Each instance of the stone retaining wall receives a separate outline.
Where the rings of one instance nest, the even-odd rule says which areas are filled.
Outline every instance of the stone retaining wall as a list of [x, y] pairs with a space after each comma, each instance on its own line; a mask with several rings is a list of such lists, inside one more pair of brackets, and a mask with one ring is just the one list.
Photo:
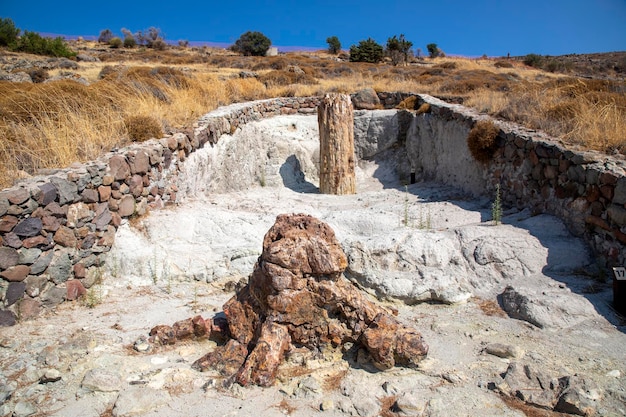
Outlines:
[[[490, 118], [460, 105], [447, 103], [427, 95], [418, 95], [418, 105], [425, 102], [430, 103], [430, 112], [412, 117], [405, 144], [410, 161], [418, 176], [453, 185], [471, 194], [487, 196], [494, 199], [496, 194], [496, 185], [500, 184], [503, 207], [529, 208], [536, 213], [550, 213], [562, 219], [573, 234], [584, 237], [593, 248], [601, 267], [622, 266], [626, 261], [626, 163], [623, 159], [592, 151], [574, 150], [541, 132], [526, 129], [512, 123], [494, 120], [495, 125], [499, 127], [498, 148], [490, 161], [484, 164], [476, 161], [470, 154], [467, 144], [468, 133], [478, 120]], [[381, 101], [390, 106], [405, 98], [406, 94], [381, 94]]]
[[[131, 218], [177, 201], [177, 181], [180, 165], [190, 153], [208, 144], [215, 144], [223, 134], [233, 133], [239, 125], [277, 115], [294, 114], [315, 114], [319, 98], [280, 98], [233, 105], [218, 109], [202, 117], [191, 130], [168, 137], [135, 144], [105, 155], [98, 160], [47, 173], [24, 181], [0, 193], [0, 324], [10, 324], [19, 316], [26, 318], [36, 315], [41, 308], [54, 306], [65, 300], [75, 300], [98, 280], [105, 253], [112, 247], [116, 230], [123, 218]], [[454, 185], [472, 194], [494, 196], [496, 184], [500, 184], [504, 204], [554, 214], [562, 218], [575, 234], [585, 236], [606, 266], [622, 265], [626, 257], [626, 181], [624, 161], [594, 152], [572, 151], [543, 134], [500, 121], [499, 148], [491, 162], [483, 165], [472, 159], [466, 144], [467, 135], [476, 121], [486, 117], [459, 105], [449, 104], [426, 95], [418, 95], [418, 103], [429, 102], [430, 112], [418, 115], [403, 110], [400, 134], [406, 134], [405, 147], [412, 167], [421, 176]], [[394, 107], [410, 93], [378, 93], [386, 108]]]
[[203, 116], [191, 130], [168, 137], [134, 144], [107, 154], [97, 160], [83, 164], [75, 164], [66, 169], [48, 171], [42, 175], [22, 181], [13, 187], [0, 192], [0, 325], [14, 323], [16, 316], [27, 318], [37, 315], [42, 307], [52, 307], [66, 300], [76, 299], [98, 280], [105, 255], [113, 244], [116, 230], [123, 219], [141, 215], [150, 209], [157, 209], [177, 200], [177, 178], [179, 166], [191, 152], [206, 145], [216, 143], [221, 135], [233, 133], [239, 125], [271, 116], [290, 114], [315, 114], [319, 98], [281, 98], [227, 106]]

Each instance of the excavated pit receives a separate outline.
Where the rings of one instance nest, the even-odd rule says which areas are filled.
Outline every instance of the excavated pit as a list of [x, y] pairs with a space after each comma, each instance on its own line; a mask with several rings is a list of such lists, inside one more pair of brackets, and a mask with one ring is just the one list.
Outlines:
[[[559, 219], [522, 210], [504, 210], [501, 225], [491, 223], [492, 197], [473, 197], [466, 191], [480, 186], [472, 166], [460, 166], [456, 174], [463, 189], [430, 181], [417, 171], [417, 182], [408, 184], [416, 156], [424, 152], [416, 125], [404, 126], [394, 110], [356, 113], [357, 194], [346, 196], [321, 195], [317, 190], [317, 118], [309, 116], [280, 116], [240, 126], [235, 133], [189, 155], [178, 184], [180, 203], [120, 225], [100, 283], [94, 287], [92, 310], [65, 303], [49, 316], [3, 330], [1, 357], [7, 378], [0, 374], [0, 391], [46, 415], [73, 416], [269, 415], [307, 416], [322, 411], [325, 416], [426, 415], [524, 416], [514, 403], [521, 398], [527, 406], [588, 415], [624, 415], [626, 394], [623, 326], [610, 307], [611, 290], [589, 278], [597, 271], [585, 242], [571, 235]], [[197, 372], [192, 365], [221, 344], [204, 337], [159, 347], [148, 342], [148, 331], [159, 324], [173, 325], [195, 315], [220, 317], [223, 307], [248, 280], [263, 249], [263, 238], [281, 213], [303, 213], [318, 218], [332, 228], [349, 264], [342, 275], [360, 288], [364, 297], [397, 314], [398, 324], [419, 330], [429, 347], [428, 356], [414, 368], [377, 369], [359, 348], [320, 349], [317, 353], [295, 348], [278, 368], [274, 385], [268, 388], [223, 384], [225, 376], [218, 371]], [[439, 163], [449, 174], [460, 162], [452, 158], [435, 160], [424, 154], [429, 163]], [[59, 340], [57, 330], [63, 327], [65, 336]]]

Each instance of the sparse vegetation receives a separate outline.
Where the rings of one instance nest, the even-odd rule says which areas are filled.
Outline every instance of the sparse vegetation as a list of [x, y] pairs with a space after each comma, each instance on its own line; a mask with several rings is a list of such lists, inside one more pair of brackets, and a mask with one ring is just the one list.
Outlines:
[[[540, 129], [564, 142], [610, 153], [622, 153], [626, 148], [626, 85], [623, 80], [591, 79], [568, 77], [526, 66], [518, 59], [492, 59], [436, 58], [422, 64], [395, 67], [385, 63], [341, 62], [330, 58], [325, 50], [322, 54], [296, 52], [274, 57], [244, 56], [227, 51], [198, 48], [169, 47], [163, 51], [147, 48], [95, 50], [91, 53], [102, 61], [72, 70], [92, 83], [87, 86], [68, 80], [34, 84], [0, 82], [0, 134], [6, 140], [0, 141], [0, 187], [9, 186], [17, 176], [34, 173], [39, 169], [67, 166], [73, 162], [93, 159], [113, 147], [122, 146], [130, 141], [126, 122], [130, 116], [149, 115], [169, 129], [189, 126], [201, 115], [219, 106], [237, 102], [282, 96], [307, 96], [335, 92], [351, 93], [369, 87], [379, 91], [420, 92], [455, 101], [502, 119], [513, 121], [533, 129]], [[241, 70], [255, 72], [257, 77], [239, 78]], [[617, 68], [621, 56], [611, 56]], [[52, 75], [57, 75], [56, 70], [47, 70]], [[417, 113], [428, 112], [427, 107]], [[125, 36], [133, 33], [121, 31]]]
[[25, 32], [8, 46], [13, 51], [30, 53], [40, 55], [45, 55], [57, 57], [64, 57], [68, 58], [76, 56], [75, 52], [71, 50], [64, 40], [60, 37], [52, 38], [43, 37], [37, 33], [28, 31]]
[[492, 158], [494, 153], [497, 148], [497, 136], [499, 132], [499, 128], [490, 120], [479, 120], [469, 132], [467, 140], [468, 147], [473, 157], [478, 161], [482, 163], [488, 163]]
[[264, 35], [263, 33], [254, 31], [248, 31], [240, 36], [235, 43], [235, 44], [231, 46], [231, 50], [242, 54], [245, 56], [265, 56], [271, 45], [271, 40]]
[[502, 218], [502, 207], [501, 196], [500, 183], [496, 184], [495, 196], [494, 200], [492, 204], [492, 219], [495, 225], [501, 224]]
[[406, 64], [409, 60], [409, 56], [413, 43], [405, 39], [404, 33], [398, 37], [394, 36], [388, 39], [385, 51], [387, 55], [391, 60], [393, 65], [397, 65], [401, 63]]

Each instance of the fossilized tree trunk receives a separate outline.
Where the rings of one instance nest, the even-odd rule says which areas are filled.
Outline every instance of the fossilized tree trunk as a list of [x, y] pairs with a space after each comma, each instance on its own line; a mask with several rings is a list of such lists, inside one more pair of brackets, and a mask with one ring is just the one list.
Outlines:
[[320, 193], [332, 195], [356, 194], [355, 179], [354, 126], [354, 119], [352, 103], [349, 95], [341, 94], [327, 94], [318, 107], [318, 119], [320, 139]]

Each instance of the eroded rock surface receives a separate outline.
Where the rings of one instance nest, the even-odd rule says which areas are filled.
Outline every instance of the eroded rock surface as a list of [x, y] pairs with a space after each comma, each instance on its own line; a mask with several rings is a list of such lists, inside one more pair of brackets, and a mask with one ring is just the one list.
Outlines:
[[267, 387], [274, 383], [278, 368], [289, 350], [302, 346], [316, 351], [327, 344], [336, 347], [349, 343], [357, 343], [366, 349], [376, 367], [382, 371], [396, 365], [412, 367], [427, 355], [428, 347], [417, 330], [404, 326], [388, 311], [372, 302], [341, 274], [347, 266], [347, 258], [330, 227], [312, 216], [301, 214], [279, 215], [263, 240], [263, 251], [246, 286], [224, 305], [226, 325], [217, 317], [203, 323], [200, 317], [176, 323], [172, 326], [158, 326], [151, 330], [152, 340], [162, 344], [173, 344], [176, 339], [207, 334], [209, 328], [211, 336], [228, 334], [229, 341], [196, 361], [193, 366], [198, 370], [216, 369], [226, 376], [232, 376], [242, 385], [254, 384]]

